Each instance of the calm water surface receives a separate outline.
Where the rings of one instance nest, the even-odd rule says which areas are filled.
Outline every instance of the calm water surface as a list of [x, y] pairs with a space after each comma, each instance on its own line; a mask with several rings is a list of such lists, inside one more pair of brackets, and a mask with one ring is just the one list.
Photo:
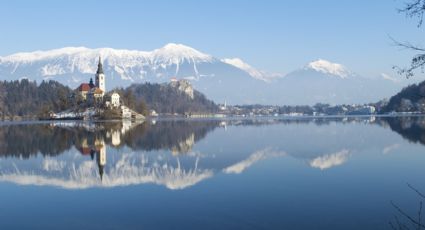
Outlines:
[[408, 184], [425, 193], [425, 117], [366, 118], [290, 119], [221, 120], [182, 120], [150, 121], [139, 124], [127, 122], [112, 123], [61, 122], [34, 124], [1, 124], [0, 132], [0, 229], [228, 229], [391, 229], [388, 223], [398, 217], [400, 221], [409, 222], [390, 204], [391, 200], [409, 215], [416, 216], [421, 198]]

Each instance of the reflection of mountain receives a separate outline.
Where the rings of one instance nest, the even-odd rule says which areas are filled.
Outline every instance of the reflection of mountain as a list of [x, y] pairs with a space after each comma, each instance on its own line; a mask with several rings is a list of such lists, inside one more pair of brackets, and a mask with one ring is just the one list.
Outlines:
[[[77, 122], [61, 122], [26, 125], [3, 126], [0, 130], [0, 181], [9, 181], [20, 184], [48, 185], [69, 188], [110, 187], [143, 184], [148, 183], [162, 185], [170, 189], [183, 189], [198, 183], [219, 173], [234, 174], [242, 173], [257, 162], [280, 156], [288, 156], [301, 162], [308, 162], [309, 166], [323, 170], [344, 164], [354, 154], [379, 150], [388, 153], [399, 146], [400, 138], [388, 130], [370, 124], [375, 123], [387, 126], [412, 141], [423, 143], [424, 117], [383, 118], [365, 117], [334, 117], [332, 118], [306, 118], [292, 119], [272, 118], [212, 120], [163, 120], [150, 124], [144, 123], [140, 124], [128, 122], [95, 123]], [[215, 128], [214, 134], [198, 145], [195, 145]], [[226, 129], [216, 129], [218, 127], [230, 127]]]
[[416, 143], [420, 143], [425, 145], [425, 116], [402, 116], [400, 117], [388, 117], [382, 118], [383, 125], [388, 125], [394, 131], [398, 133], [406, 139], [412, 142]]
[[[158, 122], [154, 125], [141, 124], [128, 122], [91, 123], [79, 122], [61, 122], [37, 124], [25, 126], [15, 125], [5, 126], [0, 130], [1, 139], [0, 155], [5, 156], [12, 156], [27, 159], [6, 158], [0, 159], [0, 179], [4, 181], [10, 181], [20, 184], [51, 185], [66, 188], [84, 188], [100, 186], [107, 187], [136, 184], [149, 183], [161, 184], [171, 189], [180, 189], [192, 185], [213, 175], [213, 169], [202, 169], [197, 167], [201, 157], [200, 153], [193, 153], [192, 148], [195, 142], [205, 137], [207, 133], [219, 125], [219, 121], [196, 121], [190, 122], [181, 120], [177, 121], [168, 121]], [[114, 149], [124, 147], [129, 147], [134, 150], [167, 150], [172, 152], [174, 156], [167, 154], [149, 154], [145, 152], [134, 152], [123, 154], [114, 154]], [[177, 156], [181, 153], [185, 153], [182, 160]], [[107, 154], [107, 144], [109, 149]], [[79, 151], [74, 151], [73, 147]]]
[[396, 143], [395, 144], [391, 144], [383, 148], [382, 153], [384, 154], [388, 154], [393, 151], [400, 147], [400, 144]]
[[283, 152], [278, 152], [272, 151], [269, 149], [263, 149], [252, 154], [246, 159], [230, 166], [225, 168], [223, 171], [226, 173], [240, 174], [241, 173], [245, 170], [250, 167], [255, 163], [262, 160], [272, 157], [274, 157], [283, 156], [287, 154]]
[[344, 149], [340, 151], [335, 153], [323, 155], [315, 158], [309, 161], [310, 166], [316, 168], [318, 168], [322, 170], [329, 169], [329, 168], [344, 164], [347, 161], [350, 154], [350, 150]]
[[202, 169], [198, 168], [199, 156], [194, 158], [191, 162], [183, 165], [177, 157], [172, 163], [168, 162], [169, 158], [157, 159], [153, 159], [147, 154], [140, 154], [134, 153], [119, 154], [109, 158], [105, 168], [103, 180], [99, 180], [99, 162], [81, 156], [74, 153], [67, 154], [59, 159], [47, 157], [43, 159], [39, 157], [24, 161], [17, 161], [7, 160], [1, 162], [0, 175], [0, 180], [12, 182], [25, 185], [43, 185], [56, 186], [69, 189], [79, 189], [93, 187], [109, 187], [151, 183], [163, 185], [170, 189], [181, 189], [193, 185], [213, 175], [212, 169]]
[[116, 153], [108, 153], [108, 160], [104, 166], [104, 173], [102, 181], [98, 177], [103, 174], [99, 171], [99, 160], [94, 161], [89, 158], [72, 151], [55, 158], [39, 156], [25, 160], [4, 159], [1, 161], [0, 174], [0, 181], [6, 181], [24, 185], [41, 185], [56, 186], [68, 189], [81, 189], [95, 187], [109, 187], [133, 185], [150, 183], [154, 184], [163, 185], [170, 189], [181, 189], [189, 187], [211, 177], [217, 172], [223, 171], [231, 173], [239, 173], [256, 162], [271, 157], [275, 157], [284, 155], [284, 153], [275, 152], [268, 149], [264, 149], [254, 153], [247, 158], [228, 166], [228, 162], [206, 167], [201, 165], [201, 161], [206, 161], [210, 157], [215, 157], [196, 154], [177, 156], [173, 156], [169, 154], [150, 154], [145, 152], [139, 153], [134, 152], [118, 154]]

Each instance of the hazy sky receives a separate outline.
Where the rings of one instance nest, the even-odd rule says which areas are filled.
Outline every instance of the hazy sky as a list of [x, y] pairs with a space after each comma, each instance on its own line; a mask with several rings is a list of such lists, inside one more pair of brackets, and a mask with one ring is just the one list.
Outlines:
[[389, 35], [402, 41], [407, 40], [419, 45], [424, 35], [424, 28], [417, 28], [417, 20], [407, 18], [396, 10], [403, 5], [404, 0], [280, 0], [273, 1], [259, 0], [241, 0], [203, 1], [197, 0], [153, 1], [106, 1], [81, 0], [65, 1], [23, 1], [0, 2], [0, 55], [3, 56], [17, 52], [52, 49], [67, 46], [84, 46], [92, 48], [105, 47], [146, 50], [156, 49], [170, 42], [181, 43], [220, 58], [231, 57], [239, 57], [255, 67], [268, 71], [286, 73], [300, 67], [313, 60], [320, 58], [344, 64], [352, 70], [366, 76], [376, 76], [383, 72], [396, 76], [393, 65], [407, 65], [412, 53], [393, 46]]

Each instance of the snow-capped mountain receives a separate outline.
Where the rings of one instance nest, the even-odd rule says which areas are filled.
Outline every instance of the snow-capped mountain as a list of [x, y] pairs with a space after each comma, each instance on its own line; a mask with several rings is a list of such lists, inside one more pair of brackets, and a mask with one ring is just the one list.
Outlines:
[[191, 63], [210, 62], [218, 61], [213, 57], [207, 54], [202, 53], [190, 47], [180, 44], [169, 43], [163, 47], [147, 53], [148, 58], [149, 57], [153, 64], [162, 65], [160, 64], [177, 65], [187, 62]]
[[318, 59], [307, 64], [303, 67], [299, 69], [289, 73], [284, 77], [273, 83], [273, 87], [281, 90], [281, 96], [291, 98], [290, 104], [314, 104], [318, 102], [334, 104], [347, 104], [375, 102], [394, 94], [401, 86], [395, 82], [388, 81], [381, 78], [366, 78], [352, 71], [347, 67], [341, 64], [322, 59]]
[[[194, 87], [213, 99], [220, 102], [226, 100], [235, 103], [243, 103], [253, 102], [247, 93], [251, 93], [260, 72], [251, 67], [248, 71], [240, 67], [226, 63], [217, 58], [181, 44], [170, 43], [161, 48], [151, 51], [123, 50], [107, 48], [91, 49], [83, 47], [69, 47], [53, 50], [14, 54], [0, 58], [0, 75], [3, 80], [15, 80], [25, 78], [39, 82], [52, 79], [68, 85], [74, 88], [83, 82], [88, 82], [96, 71], [98, 56], [102, 57], [103, 65], [106, 76], [106, 87], [109, 91], [116, 87], [124, 87], [133, 83], [146, 82], [162, 83], [169, 82], [172, 78], [192, 80]], [[233, 87], [240, 84], [242, 91], [234, 92]], [[265, 72], [260, 75], [265, 79]]]
[[111, 90], [116, 87], [125, 87], [133, 83], [151, 82], [156, 83], [168, 82], [173, 78], [190, 80], [194, 87], [216, 102], [221, 103], [225, 101], [230, 104], [251, 104], [255, 103], [270, 104], [313, 104], [318, 102], [329, 103], [362, 103], [380, 100], [397, 92], [401, 87], [399, 82], [386, 80], [381, 77], [372, 81], [368, 79], [360, 77], [343, 65], [320, 59], [309, 63], [303, 67], [290, 73], [283, 77], [279, 74], [272, 74], [255, 68], [238, 58], [226, 59], [221, 59], [181, 44], [170, 43], [161, 48], [150, 51], [129, 50], [106, 48], [93, 49], [82, 47], [69, 47], [58, 49], [14, 54], [0, 58], [0, 80], [15, 80], [26, 78], [39, 82], [52, 79], [68, 85], [73, 88], [93, 77], [97, 67], [98, 56], [102, 57], [103, 65], [106, 77], [106, 89]]
[[[79, 83], [81, 74], [94, 74], [97, 67], [96, 63], [99, 56], [101, 56], [104, 62], [104, 66], [109, 74], [116, 78], [127, 81], [134, 82], [141, 80], [168, 80], [172, 77], [185, 77], [198, 78], [203, 75], [202, 70], [198, 69], [199, 65], [207, 64], [224, 63], [210, 55], [202, 53], [190, 47], [180, 44], [170, 43], [161, 48], [149, 52], [143, 51], [113, 49], [109, 48], [90, 49], [83, 47], [69, 47], [46, 51], [40, 51], [25, 53], [18, 53], [4, 57], [0, 57], [0, 70], [3, 76], [9, 76], [18, 79], [24, 77], [36, 80], [53, 78], [53, 76], [59, 80], [64, 77], [71, 75], [71, 79], [65, 79], [70, 83], [74, 82]], [[254, 73], [258, 72], [251, 67], [251, 71]], [[121, 82], [121, 84], [126, 84], [126, 82]], [[257, 77], [255, 74], [251, 77]], [[237, 68], [241, 70], [245, 69]]]
[[322, 59], [320, 59], [310, 62], [303, 67], [287, 74], [285, 77], [290, 78], [290, 77], [303, 78], [323, 78], [344, 79], [350, 79], [359, 77], [359, 75], [355, 73], [350, 70], [345, 66], [341, 64]]
[[355, 76], [355, 74], [350, 71], [344, 66], [342, 64], [334, 63], [331, 62], [326, 60], [320, 59], [315, 61], [314, 61], [307, 64], [305, 68], [307, 70], [311, 70], [315, 71], [331, 76], [339, 77], [343, 79]]
[[218, 62], [218, 60], [209, 55], [200, 52], [192, 48], [183, 45], [170, 43], [163, 47], [150, 52], [129, 50], [120, 50], [108, 48], [92, 49], [81, 47], [70, 47], [46, 51], [39, 51], [28, 53], [19, 53], [4, 57], [0, 57], [0, 67], [2, 75], [8, 75], [17, 78], [27, 77], [34, 80], [49, 79], [54, 76], [56, 80], [64, 80], [71, 84], [74, 82], [77, 83], [87, 79], [82, 79], [81, 74], [94, 74], [96, 70], [97, 57], [102, 56], [105, 67], [112, 78], [117, 78], [125, 81], [120, 84], [127, 84], [149, 78], [173, 77], [182, 74], [187, 74], [184, 69], [180, 69], [181, 65], [191, 65], [191, 75], [198, 76], [197, 64]]

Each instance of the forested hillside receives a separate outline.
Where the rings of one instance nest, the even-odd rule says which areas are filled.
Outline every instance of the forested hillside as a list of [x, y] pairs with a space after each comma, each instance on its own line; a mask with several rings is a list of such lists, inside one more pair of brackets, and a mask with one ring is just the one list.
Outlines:
[[[5, 81], [0, 82], [0, 118], [5, 119], [13, 119], [17, 117], [25, 117], [29, 118], [44, 117], [50, 112], [57, 112], [69, 109], [76, 109], [84, 107], [84, 103], [78, 102], [78, 98], [72, 89], [55, 81], [44, 81], [39, 84], [35, 82], [24, 79], [9, 82]], [[152, 109], [159, 113], [179, 114], [200, 113], [209, 113], [217, 111], [217, 106], [213, 102], [209, 100], [201, 93], [190, 88], [194, 93], [189, 95], [180, 89], [172, 86], [171, 84], [154, 84], [146, 83], [144, 84], [136, 84], [124, 89], [117, 89], [113, 90], [120, 94], [122, 102], [129, 107], [145, 115]]]
[[131, 106], [131, 101], [134, 100], [136, 105], [144, 102], [147, 104], [148, 108], [162, 114], [167, 113], [173, 114], [176, 113], [180, 114], [199, 113], [209, 113], [216, 112], [218, 109], [217, 105], [212, 101], [208, 99], [201, 93], [193, 89], [193, 98], [192, 98], [184, 92], [175, 87], [170, 84], [157, 84], [146, 83], [142, 84], [134, 84], [125, 89], [119, 90], [124, 97], [127, 98], [135, 97], [128, 102]]
[[0, 114], [3, 118], [17, 116], [36, 116], [42, 113], [46, 113], [53, 110], [55, 112], [63, 110], [70, 106], [69, 96], [71, 95], [72, 91], [70, 88], [54, 81], [43, 81], [39, 85], [35, 82], [24, 79], [19, 81], [18, 80], [9, 82], [5, 81], [0, 82]]
[[381, 112], [425, 112], [425, 81], [418, 84], [411, 85], [405, 88], [401, 91], [392, 97], [390, 99], [387, 105], [383, 108]]

